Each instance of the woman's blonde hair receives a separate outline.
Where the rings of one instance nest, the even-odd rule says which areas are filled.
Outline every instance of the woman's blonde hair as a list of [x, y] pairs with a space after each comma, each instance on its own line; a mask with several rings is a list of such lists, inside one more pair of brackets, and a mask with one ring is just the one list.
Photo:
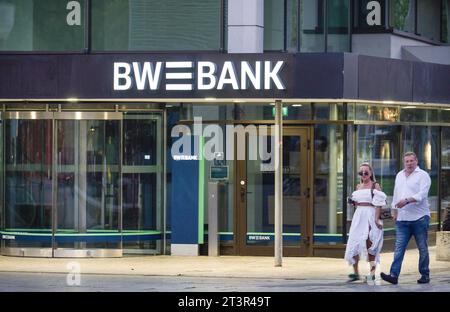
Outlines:
[[[361, 164], [360, 167], [365, 166], [369, 168], [371, 173], [370, 180], [375, 183], [376, 181], [376, 180], [373, 168], [372, 167], [368, 162], [365, 162]], [[360, 179], [360, 183], [362, 183], [362, 176]]]

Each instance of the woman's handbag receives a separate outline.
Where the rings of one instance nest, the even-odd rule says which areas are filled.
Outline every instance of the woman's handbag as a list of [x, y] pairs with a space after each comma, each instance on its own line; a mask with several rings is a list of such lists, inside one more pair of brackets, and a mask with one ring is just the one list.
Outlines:
[[380, 219], [383, 220], [388, 219], [392, 219], [391, 210], [390, 208], [382, 208], [381, 210]]
[[[390, 219], [392, 218], [391, 211], [391, 209], [389, 208], [383, 208], [381, 209], [380, 218], [381, 220]], [[371, 190], [372, 200], [374, 196], [374, 192], [375, 184], [377, 184], [378, 183], [373, 183], [372, 186]]]

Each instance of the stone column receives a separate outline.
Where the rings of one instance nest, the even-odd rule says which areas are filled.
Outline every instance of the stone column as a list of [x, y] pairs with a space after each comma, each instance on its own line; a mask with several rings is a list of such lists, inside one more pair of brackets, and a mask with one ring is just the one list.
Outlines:
[[228, 0], [228, 53], [263, 53], [264, 23], [264, 0]]

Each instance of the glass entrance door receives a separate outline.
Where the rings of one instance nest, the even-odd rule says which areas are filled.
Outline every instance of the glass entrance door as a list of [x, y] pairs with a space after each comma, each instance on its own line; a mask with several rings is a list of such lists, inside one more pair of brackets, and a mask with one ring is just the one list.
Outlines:
[[164, 185], [163, 114], [160, 110], [151, 112], [2, 112], [0, 160], [4, 188], [0, 190], [3, 206], [0, 217], [1, 223], [1, 252], [6, 255], [52, 257], [115, 257], [127, 253], [146, 253], [157, 254], [164, 253], [165, 242], [164, 227]]
[[4, 208], [2, 230], [2, 251], [8, 253], [9, 250], [18, 250], [20, 256], [22, 248], [29, 248], [40, 252], [36, 255], [51, 256], [52, 238], [52, 150], [53, 130], [52, 113], [31, 113], [17, 112], [13, 114], [3, 113], [3, 157], [4, 161], [3, 170], [4, 174], [3, 179], [3, 204]]
[[[237, 245], [238, 253], [244, 255], [273, 255], [274, 249], [274, 166], [271, 159], [262, 160], [259, 154], [256, 158], [251, 155], [252, 135], [246, 137], [247, 143], [246, 159], [238, 162], [237, 195]], [[312, 217], [310, 205], [311, 181], [311, 170], [309, 154], [310, 135], [309, 128], [284, 128], [283, 134], [283, 255], [310, 255], [311, 251], [312, 223]], [[270, 136], [264, 136], [260, 142], [264, 142], [269, 152], [272, 144]]]
[[40, 112], [5, 112], [2, 117], [4, 124], [4, 222], [2, 226], [2, 253], [7, 255], [52, 257], [122, 256], [121, 214], [120, 203], [121, 125], [122, 113]]
[[122, 113], [85, 113], [77, 112], [75, 113], [55, 113], [55, 131], [54, 188], [55, 192], [54, 227], [54, 256], [96, 256], [91, 254], [96, 253], [120, 256], [122, 246], [120, 217], [120, 172], [121, 156], [120, 132]]

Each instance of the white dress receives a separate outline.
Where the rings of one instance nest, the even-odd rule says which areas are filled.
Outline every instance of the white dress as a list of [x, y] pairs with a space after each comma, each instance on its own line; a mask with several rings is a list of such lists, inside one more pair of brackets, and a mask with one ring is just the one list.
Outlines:
[[[383, 230], [378, 228], [375, 223], [375, 207], [369, 206], [357, 206], [352, 220], [347, 244], [345, 254], [345, 260], [352, 266], [355, 262], [354, 258], [357, 254], [362, 259], [368, 260], [367, 255], [368, 254], [375, 256], [376, 263], [380, 262], [380, 254], [383, 243]], [[375, 206], [386, 206], [386, 194], [375, 189], [373, 190], [374, 196], [371, 195], [371, 189], [360, 189], [362, 190], [357, 190], [352, 193], [352, 199], [357, 202], [366, 203], [371, 203]], [[366, 242], [368, 238], [372, 244], [371, 246], [367, 251]], [[382, 224], [382, 219], [378, 222]]]

